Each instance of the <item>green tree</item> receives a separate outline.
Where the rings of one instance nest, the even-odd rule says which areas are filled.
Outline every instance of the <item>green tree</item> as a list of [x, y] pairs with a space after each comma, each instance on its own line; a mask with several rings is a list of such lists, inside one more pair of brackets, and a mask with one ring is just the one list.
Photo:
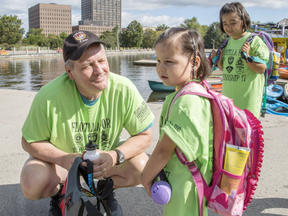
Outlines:
[[61, 47], [63, 47], [63, 43], [64, 41], [59, 35], [49, 34], [48, 37], [48, 42], [49, 46], [51, 49]]
[[102, 34], [100, 36], [100, 40], [101, 40], [106, 43], [106, 47], [109, 48], [115, 48], [117, 45], [117, 38], [115, 37], [115, 33], [112, 31], [107, 31], [109, 30], [102, 32]]
[[225, 40], [227, 37], [227, 35], [221, 32], [220, 28], [219, 27], [219, 22], [214, 22], [209, 26], [206, 34], [203, 39], [204, 39], [205, 48], [209, 48], [212, 49], [213, 47], [213, 42], [214, 44], [214, 48], [217, 49], [218, 49]]
[[143, 39], [143, 29], [141, 24], [135, 20], [128, 25], [128, 26], [120, 35], [120, 41], [122, 46], [125, 47], [140, 47], [142, 43]]
[[49, 41], [47, 37], [43, 32], [42, 34], [43, 29], [42, 28], [40, 29], [31, 28], [26, 34], [26, 37], [22, 40], [22, 44], [32, 45], [43, 46], [49, 46]]
[[22, 22], [16, 15], [12, 16], [13, 15], [8, 16], [6, 15], [2, 15], [4, 16], [0, 16], [0, 44], [4, 43], [11, 44], [16, 44], [20, 42], [23, 35], [25, 31], [24, 32], [24, 28], [21, 28]]
[[201, 26], [196, 17], [191, 18], [193, 19], [185, 19], [183, 24], [180, 24], [181, 27], [187, 28], [194, 29], [200, 32]]
[[208, 29], [208, 26], [204, 25], [200, 25], [200, 24], [197, 19], [198, 18], [194, 17], [191, 19], [185, 19], [183, 24], [180, 24], [181, 27], [193, 29], [197, 30], [201, 35], [204, 38]]
[[61, 39], [63, 39], [63, 41], [67, 38], [68, 34], [65, 32], [61, 32], [59, 36], [60, 36]]
[[100, 36], [100, 40], [104, 41], [105, 43], [106, 41], [106, 47], [109, 48], [113, 48], [113, 50], [116, 46], [117, 48], [117, 42], [118, 38], [117, 37], [119, 33], [119, 29], [118, 25], [111, 30], [113, 31], [108, 31], [102, 32], [102, 34]]
[[164, 24], [160, 24], [158, 25], [157, 26], [156, 31], [162, 31], [162, 32], [169, 28], [170, 28], [170, 27]]
[[157, 32], [151, 29], [147, 29], [147, 31], [146, 29], [143, 36], [143, 40], [142, 47], [145, 48], [152, 48], [154, 45], [156, 41], [158, 36]]

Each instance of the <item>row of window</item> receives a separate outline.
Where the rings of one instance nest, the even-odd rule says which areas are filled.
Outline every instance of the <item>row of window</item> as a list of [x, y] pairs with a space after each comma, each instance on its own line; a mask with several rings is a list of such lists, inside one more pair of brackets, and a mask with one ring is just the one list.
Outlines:
[[40, 17], [40, 20], [63, 20], [61, 21], [67, 20], [68, 21], [72, 19], [70, 18], [65, 18], [51, 17]]
[[[61, 25], [71, 25], [71, 22], [57, 22], [45, 21], [41, 21], [41, 24], [46, 24]], [[58, 28], [57, 26], [56, 28]]]
[[90, 27], [91, 26], [87, 27], [81, 27], [81, 30], [91, 30], [96, 28], [96, 31], [102, 31], [100, 32], [108, 30], [112, 30], [114, 28], [102, 28], [98, 27], [98, 29], [96, 26]]
[[41, 11], [40, 15], [43, 16], [59, 16], [57, 17], [64, 16], [71, 17], [71, 12], [70, 14], [66, 13], [62, 14], [64, 13], [42, 13]]
[[65, 12], [67, 13], [71, 13], [71, 10], [58, 9], [44, 8], [40, 8], [40, 11], [57, 12], [59, 12], [64, 13], [62, 12], [66, 13]]
[[60, 26], [62, 27], [58, 26], [53, 26], [53, 27], [45, 25], [41, 25], [40, 28], [43, 28], [43, 31], [48, 31], [52, 29], [56, 29], [57, 28], [61, 30], [62, 29], [70, 29], [73, 27], [71, 26]]

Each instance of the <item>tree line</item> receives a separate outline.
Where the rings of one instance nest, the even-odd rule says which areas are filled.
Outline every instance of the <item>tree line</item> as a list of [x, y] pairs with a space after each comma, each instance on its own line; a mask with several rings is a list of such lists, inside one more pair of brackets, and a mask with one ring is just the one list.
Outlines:
[[[33, 45], [43, 47], [49, 47], [52, 49], [59, 47], [63, 47], [63, 41], [68, 35], [64, 32], [58, 35], [49, 34], [47, 37], [43, 32], [42, 34], [43, 29], [29, 29], [24, 38], [23, 39], [24, 32], [25, 34], [24, 28], [21, 28], [22, 20], [15, 15], [4, 15], [0, 17], [0, 46], [3, 48], [17, 47], [25, 45]], [[143, 26], [138, 21], [134, 20], [127, 27], [127, 28], [121, 31], [118, 26], [115, 27], [110, 31], [101, 32], [100, 39], [107, 43], [107, 48], [111, 48], [114, 49], [118, 47], [129, 48], [153, 48], [154, 45], [159, 35], [164, 31], [170, 27], [165, 24], [161, 24], [157, 26], [156, 30], [149, 29], [143, 30]], [[227, 35], [221, 32], [219, 26], [219, 22], [214, 22], [208, 26], [209, 25], [201, 25], [195, 16], [191, 19], [185, 19], [180, 27], [195, 29], [200, 32], [204, 40], [205, 48], [209, 49], [214, 48], [218, 48], [227, 37]]]

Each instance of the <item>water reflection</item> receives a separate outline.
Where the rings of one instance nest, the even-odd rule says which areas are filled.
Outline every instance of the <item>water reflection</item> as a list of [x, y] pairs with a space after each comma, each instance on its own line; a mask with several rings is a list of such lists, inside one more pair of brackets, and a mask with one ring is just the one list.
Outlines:
[[[58, 57], [54, 58], [26, 59], [0, 60], [0, 88], [33, 91], [37, 91], [44, 85], [53, 79], [65, 72], [64, 67], [64, 62], [62, 57]], [[144, 59], [150, 59], [153, 54], [132, 54], [110, 55], [107, 56], [110, 68], [111, 71], [129, 78], [135, 84], [143, 98], [147, 101], [150, 96], [154, 98], [155, 102], [155, 95], [149, 87], [148, 80], [154, 80], [159, 81], [159, 80], [154, 67], [149, 67], [133, 65], [133, 61]], [[165, 96], [158, 94], [159, 100], [163, 100]]]

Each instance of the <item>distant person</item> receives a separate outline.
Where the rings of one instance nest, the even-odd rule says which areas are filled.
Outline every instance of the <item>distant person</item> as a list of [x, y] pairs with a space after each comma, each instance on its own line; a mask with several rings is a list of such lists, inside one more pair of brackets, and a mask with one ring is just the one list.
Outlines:
[[[167, 96], [162, 108], [159, 125], [160, 129], [160, 138], [141, 175], [141, 181], [149, 196], [151, 196], [151, 188], [154, 178], [163, 168], [172, 189], [171, 200], [165, 205], [164, 212], [165, 216], [174, 216], [199, 215], [199, 202], [197, 190], [191, 173], [186, 166], [181, 163], [174, 151], [177, 145], [181, 149], [190, 162], [196, 160], [197, 165], [207, 184], [209, 185], [212, 178], [212, 165], [213, 151], [209, 151], [213, 148], [213, 123], [212, 112], [209, 100], [200, 96], [187, 94], [178, 98], [173, 105], [168, 118], [168, 110], [173, 99], [177, 92]], [[210, 72], [210, 68], [205, 53], [203, 41], [200, 34], [196, 30], [183, 28], [170, 28], [161, 34], [156, 42], [155, 47], [157, 64], [156, 69], [158, 75], [165, 85], [170, 86], [176, 86], [178, 90], [190, 81], [202, 82], [204, 78], [208, 76]], [[205, 197], [203, 202], [203, 213], [208, 216]]]
[[[266, 68], [266, 64], [269, 59], [269, 51], [265, 43], [261, 39], [260, 37], [256, 37], [250, 44], [246, 41], [250, 34], [249, 30], [251, 26], [250, 16], [240, 2], [233, 2], [231, 3], [227, 3], [220, 9], [220, 30], [225, 33], [230, 37], [225, 47], [221, 52], [220, 59], [218, 63], [219, 69], [223, 71], [223, 81], [222, 94], [232, 99], [237, 107], [251, 111], [256, 117], [259, 117], [261, 108], [265, 78], [263, 74]], [[258, 57], [257, 61], [256, 57], [252, 63], [244, 61], [239, 53], [242, 51], [248, 56]], [[212, 54], [212, 58], [216, 55], [214, 51]]]
[[[144, 151], [151, 145], [152, 138], [151, 127], [153, 123], [154, 115], [138, 91], [135, 85], [127, 78], [110, 72], [103, 42], [94, 34], [88, 31], [75, 31], [64, 40], [63, 55], [66, 72], [42, 87], [35, 97], [22, 129], [22, 147], [30, 154], [30, 158], [25, 162], [21, 175], [20, 183], [24, 196], [29, 199], [34, 200], [51, 196], [51, 207], [49, 215], [58, 215], [59, 211], [58, 202], [60, 190], [60, 185], [64, 183], [68, 172], [76, 157], [82, 157], [85, 146], [91, 139], [100, 149], [100, 158], [94, 161], [94, 178], [111, 177], [114, 182], [114, 188], [129, 187], [140, 184], [140, 175], [148, 159]], [[106, 199], [113, 215], [122, 215], [122, 210], [112, 192]], [[124, 127], [132, 136], [119, 146], [120, 136]], [[103, 181], [99, 181], [98, 187], [103, 186]]]

